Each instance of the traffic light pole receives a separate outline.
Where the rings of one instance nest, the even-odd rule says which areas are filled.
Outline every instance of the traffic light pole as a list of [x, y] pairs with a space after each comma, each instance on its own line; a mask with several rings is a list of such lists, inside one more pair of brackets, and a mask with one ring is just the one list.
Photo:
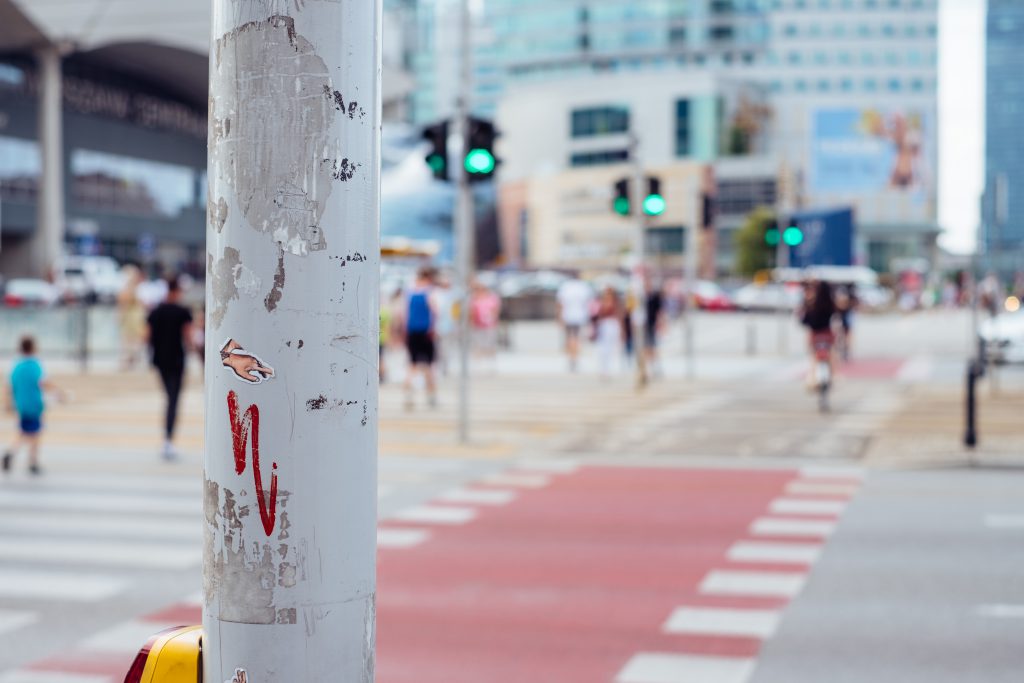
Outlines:
[[636, 257], [632, 286], [634, 294], [634, 308], [630, 314], [636, 373], [636, 386], [639, 391], [645, 388], [648, 382], [648, 370], [645, 356], [644, 329], [644, 319], [646, 312], [646, 241], [647, 219], [643, 204], [645, 177], [643, 166], [639, 153], [639, 138], [635, 133], [630, 135], [630, 157], [633, 162], [633, 187], [632, 196], [636, 198], [631, 201], [636, 223], [634, 234], [634, 250]]
[[685, 286], [688, 298], [687, 305], [684, 309], [684, 327], [687, 379], [693, 380], [696, 376], [695, 321], [697, 304], [696, 293], [698, 262], [701, 234], [701, 201], [700, 186], [696, 178], [691, 178], [689, 186], [692, 210], [690, 223], [692, 227], [688, 236], [686, 247], [684, 269]]
[[378, 385], [381, 0], [343, 0], [297, 3], [214, 0], [210, 57], [209, 168], [204, 529], [203, 679], [210, 682], [373, 683], [375, 658], [376, 494]]
[[470, 186], [466, 161], [470, 146], [469, 101], [471, 90], [471, 20], [469, 0], [460, 0], [460, 55], [459, 94], [457, 99], [455, 120], [456, 136], [460, 141], [455, 169], [457, 188], [456, 204], [454, 217], [460, 299], [458, 310], [459, 376], [458, 383], [458, 441], [462, 444], [468, 443], [470, 436], [470, 301], [470, 288], [473, 276], [475, 247], [473, 198]]

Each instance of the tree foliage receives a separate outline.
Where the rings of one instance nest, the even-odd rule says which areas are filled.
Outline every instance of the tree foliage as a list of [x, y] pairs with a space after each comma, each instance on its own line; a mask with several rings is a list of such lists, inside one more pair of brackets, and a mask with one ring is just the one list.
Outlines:
[[749, 213], [743, 225], [734, 235], [736, 261], [735, 268], [738, 274], [749, 277], [762, 270], [772, 267], [774, 263], [774, 249], [765, 243], [765, 232], [767, 228], [775, 219], [774, 211], [768, 207], [760, 207]]

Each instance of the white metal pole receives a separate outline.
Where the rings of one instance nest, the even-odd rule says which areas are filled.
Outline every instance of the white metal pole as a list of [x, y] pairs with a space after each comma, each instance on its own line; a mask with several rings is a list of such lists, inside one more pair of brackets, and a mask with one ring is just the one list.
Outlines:
[[636, 385], [638, 389], [644, 388], [648, 381], [648, 376], [644, 351], [644, 317], [646, 313], [646, 289], [644, 280], [646, 273], [646, 238], [647, 220], [643, 204], [646, 193], [645, 187], [646, 181], [642, 160], [640, 156], [640, 143], [638, 135], [634, 133], [630, 137], [630, 157], [633, 163], [633, 172], [630, 208], [635, 218], [634, 239], [634, 252], [636, 261], [631, 286], [633, 290], [634, 307], [630, 315], [635, 363]]
[[334, 681], [370, 683], [374, 680], [378, 324], [379, 316], [380, 0], [299, 3], [214, 0], [210, 62], [209, 206], [208, 221], [204, 597], [204, 680], [306, 683]]
[[63, 139], [62, 56], [59, 46], [48, 46], [37, 52], [37, 60], [40, 86], [39, 91], [39, 130], [41, 167], [40, 190], [36, 233], [34, 237], [33, 261], [31, 268], [37, 276], [48, 277], [61, 255], [64, 237], [64, 162]]
[[457, 255], [457, 270], [460, 293], [458, 328], [459, 361], [458, 408], [458, 441], [465, 445], [470, 440], [470, 326], [469, 322], [470, 288], [473, 276], [475, 247], [473, 198], [465, 165], [466, 156], [469, 150], [469, 127], [471, 83], [471, 20], [469, 0], [460, 0], [459, 88], [456, 105], [456, 137], [461, 141], [458, 148], [455, 167], [457, 184], [455, 215], [455, 232]]

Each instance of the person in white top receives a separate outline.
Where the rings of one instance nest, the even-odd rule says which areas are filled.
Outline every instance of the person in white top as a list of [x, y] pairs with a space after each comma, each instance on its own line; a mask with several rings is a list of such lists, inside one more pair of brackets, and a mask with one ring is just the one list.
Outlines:
[[590, 321], [593, 296], [593, 291], [590, 286], [575, 275], [561, 285], [557, 293], [557, 298], [560, 321], [565, 331], [565, 348], [569, 361], [570, 370], [575, 372], [577, 368], [580, 345], [580, 333], [584, 326]]

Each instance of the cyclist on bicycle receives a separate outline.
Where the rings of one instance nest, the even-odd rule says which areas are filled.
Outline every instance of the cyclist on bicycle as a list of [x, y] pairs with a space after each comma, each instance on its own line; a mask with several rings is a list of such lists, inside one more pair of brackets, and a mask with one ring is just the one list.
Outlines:
[[829, 351], [828, 357], [830, 376], [834, 377], [834, 365], [831, 352], [835, 339], [832, 323], [837, 310], [831, 286], [827, 281], [813, 281], [808, 283], [807, 294], [801, 316], [801, 323], [809, 329], [809, 347], [811, 359], [811, 372], [810, 377], [814, 378], [814, 368], [817, 361], [817, 353], [816, 344], [827, 344]]

